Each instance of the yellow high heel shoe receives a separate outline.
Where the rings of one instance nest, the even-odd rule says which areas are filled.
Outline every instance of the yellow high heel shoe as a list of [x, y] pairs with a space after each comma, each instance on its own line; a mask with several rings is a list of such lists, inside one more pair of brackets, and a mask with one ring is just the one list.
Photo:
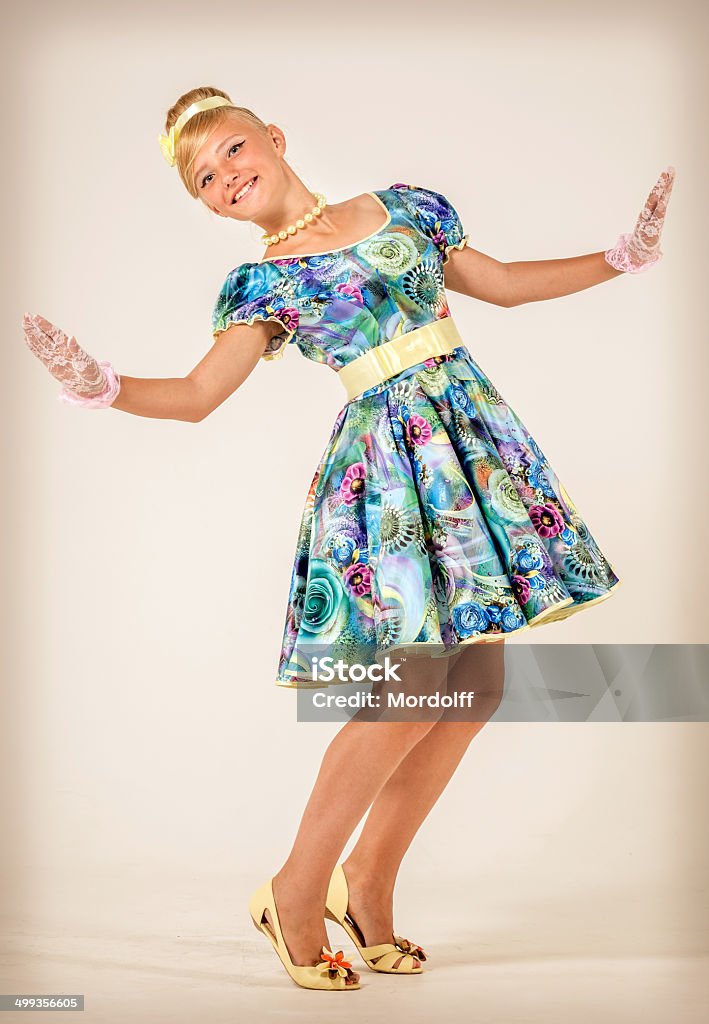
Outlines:
[[[336, 991], [356, 990], [360, 988], [359, 982], [347, 984], [346, 979], [354, 974], [350, 962], [344, 959], [342, 950], [334, 954], [324, 945], [321, 949], [322, 960], [317, 965], [311, 966], [293, 964], [283, 936], [273, 892], [271, 879], [256, 890], [251, 897], [249, 904], [249, 911], [255, 927], [267, 936], [291, 978], [300, 986], [309, 989]], [[266, 909], [270, 913], [273, 924], [273, 929], [265, 916]]]
[[356, 946], [366, 965], [373, 971], [396, 974], [420, 974], [424, 972], [419, 962], [427, 959], [423, 949], [398, 935], [394, 935], [395, 943], [384, 943], [365, 947], [363, 934], [348, 911], [349, 895], [347, 882], [342, 865], [338, 864], [332, 873], [327, 895], [325, 916], [343, 927]]

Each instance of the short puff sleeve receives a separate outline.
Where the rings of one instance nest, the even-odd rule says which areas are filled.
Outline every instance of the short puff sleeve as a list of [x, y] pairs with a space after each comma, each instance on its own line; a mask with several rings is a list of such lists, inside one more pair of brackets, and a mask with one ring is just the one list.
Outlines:
[[446, 264], [452, 249], [463, 249], [468, 242], [469, 236], [465, 234], [458, 212], [444, 195], [429, 189], [402, 183], [396, 183], [390, 187], [400, 194], [401, 199], [423, 232], [432, 240], [443, 256], [442, 263]]
[[237, 267], [229, 273], [221, 289], [213, 309], [212, 318], [212, 333], [214, 338], [234, 324], [243, 323], [251, 325], [258, 320], [278, 322], [284, 329], [272, 337], [261, 355], [261, 359], [270, 360], [282, 356], [298, 328], [299, 318], [294, 280], [281, 272], [278, 266], [271, 262], [260, 263], [246, 263]]

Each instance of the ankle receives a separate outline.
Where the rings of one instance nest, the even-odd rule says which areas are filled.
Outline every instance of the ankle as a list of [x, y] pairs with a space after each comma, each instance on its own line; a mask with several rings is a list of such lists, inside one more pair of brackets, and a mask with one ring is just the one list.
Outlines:
[[310, 905], [319, 901], [325, 903], [328, 879], [318, 879], [307, 877], [285, 865], [272, 877], [272, 885], [274, 894], [277, 889], [290, 904], [299, 905]]
[[348, 887], [352, 890], [365, 890], [379, 902], [384, 902], [393, 898], [395, 877], [384, 876], [381, 870], [373, 870], [369, 864], [365, 865], [347, 860], [342, 862], [343, 869], [348, 883]]

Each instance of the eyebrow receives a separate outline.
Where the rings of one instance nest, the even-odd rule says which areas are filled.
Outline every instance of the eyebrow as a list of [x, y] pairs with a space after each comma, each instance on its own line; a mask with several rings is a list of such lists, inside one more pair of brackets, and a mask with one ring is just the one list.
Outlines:
[[[201, 179], [205, 171], [209, 165], [204, 163], [195, 173], [195, 180], [197, 184], [201, 184]], [[232, 139], [240, 135], [242, 133], [235, 133], [225, 139], [221, 146], [217, 150], [218, 153], [219, 149], [231, 142]]]

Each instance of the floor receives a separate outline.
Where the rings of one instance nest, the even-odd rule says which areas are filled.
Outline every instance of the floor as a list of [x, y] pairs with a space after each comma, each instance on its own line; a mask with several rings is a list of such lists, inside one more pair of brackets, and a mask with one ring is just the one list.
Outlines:
[[[363, 986], [356, 992], [309, 992], [292, 983], [267, 941], [253, 927], [245, 909], [250, 879], [162, 875], [146, 885], [144, 871], [123, 870], [66, 879], [63, 886], [45, 885], [49, 898], [37, 900], [44, 887], [37, 879], [29, 901], [19, 892], [0, 922], [3, 938], [0, 992], [29, 994], [84, 993], [84, 1012], [62, 1012], [62, 1021], [173, 1024], [298, 1021], [430, 1022], [443, 1013], [448, 1022], [583, 1024], [665, 1024], [671, 1018], [704, 1024], [709, 1018], [709, 959], [686, 893], [561, 893], [537, 901], [515, 899], [513, 883], [496, 888], [477, 885], [474, 916], [449, 880], [438, 884], [436, 901], [429, 890], [417, 909], [414, 929], [409, 890], [401, 933], [424, 947], [430, 957], [424, 975], [412, 977], [381, 976], [363, 967], [345, 933], [328, 921], [333, 948], [352, 953]], [[1, 1020], [46, 1021], [46, 1013], [10, 1011]]]

